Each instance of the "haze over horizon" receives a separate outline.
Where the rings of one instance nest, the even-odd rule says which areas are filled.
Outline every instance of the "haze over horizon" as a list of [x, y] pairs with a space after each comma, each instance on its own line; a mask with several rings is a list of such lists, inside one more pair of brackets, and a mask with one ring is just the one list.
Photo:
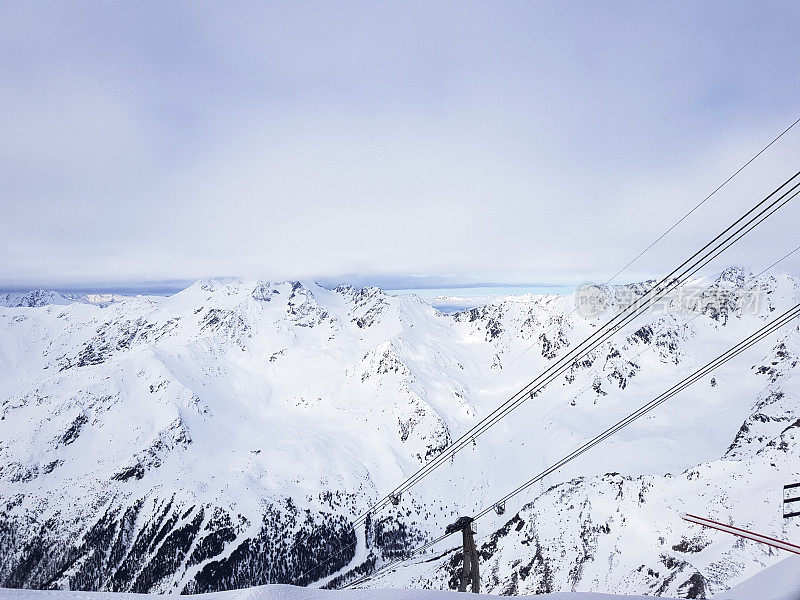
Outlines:
[[[796, 59], [800, 54], [800, 7], [790, 2], [685, 5], [648, 3], [544, 4], [419, 3], [262, 5], [244, 2], [231, 12], [209, 2], [154, 6], [8, 2], [0, 10], [6, 33], [0, 41], [0, 136], [0, 286], [124, 285], [214, 277], [410, 281], [427, 277], [456, 282], [570, 284], [607, 279], [799, 117]], [[800, 147], [800, 125], [786, 135], [623, 274], [626, 282], [656, 276], [689, 254], [796, 171]], [[741, 264], [760, 270], [796, 246], [800, 208], [790, 205], [713, 265]], [[800, 255], [785, 261], [784, 270], [800, 272]]]

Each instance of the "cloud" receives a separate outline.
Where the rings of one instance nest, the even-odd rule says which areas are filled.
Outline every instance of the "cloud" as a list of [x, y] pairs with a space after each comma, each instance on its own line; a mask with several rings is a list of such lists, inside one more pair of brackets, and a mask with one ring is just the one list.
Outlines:
[[[3, 73], [0, 136], [9, 141], [0, 150], [0, 281], [42, 283], [187, 279], [211, 276], [302, 277], [443, 275], [501, 281], [593, 281], [612, 274], [796, 117], [795, 37], [772, 27], [773, 19], [798, 24], [797, 8], [789, 4], [741, 5], [736, 12], [708, 6], [608, 5], [423, 4], [267, 6], [243, 3], [223, 12], [210, 3], [147, 8], [99, 5], [50, 10], [27, 2], [2, 9], [13, 33], [0, 47]], [[793, 172], [800, 145], [800, 131], [793, 131], [631, 269], [629, 278], [657, 274], [700, 244]], [[728, 256], [731, 262], [765, 265], [795, 246], [798, 211], [788, 206], [784, 215]]]

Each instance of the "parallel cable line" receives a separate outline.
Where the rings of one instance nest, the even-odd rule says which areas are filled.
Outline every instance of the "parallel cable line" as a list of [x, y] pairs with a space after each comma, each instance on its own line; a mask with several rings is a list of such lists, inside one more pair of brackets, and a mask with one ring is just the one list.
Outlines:
[[[604, 285], [608, 285], [678, 226], [738, 175], [800, 122], [799, 117], [749, 159], [716, 188], [666, 230], [655, 240], [606, 281]], [[509, 366], [514, 364], [535, 346], [530, 345], [510, 361]], [[287, 550], [288, 555], [302, 542], [312, 534], [307, 533], [299, 539]], [[544, 332], [549, 334], [555, 326], [555, 324]], [[574, 308], [567, 316], [572, 315], [578, 308]], [[361, 514], [359, 521], [366, 518], [365, 514]], [[369, 512], [375, 508], [374, 504], [366, 511]], [[357, 525], [358, 521], [353, 524], [354, 529]]]
[[313, 566], [302, 573], [301, 574], [298, 579], [301, 581], [308, 575], [315, 573], [319, 569], [328, 565], [332, 561], [337, 558], [346, 550], [348, 550], [357, 544], [357, 537], [356, 540], [344, 547], [339, 549], [339, 551], [332, 555], [328, 557], [326, 561], [318, 563]]
[[[646, 253], [656, 245], [706, 202], [714, 196], [740, 173], [800, 122], [800, 118], [798, 118], [767, 144], [763, 147], [716, 188], [675, 222], [646, 247], [635, 256], [612, 276], [604, 282], [604, 286], [608, 285]], [[531, 344], [511, 360], [508, 364], [509, 367], [514, 364], [535, 346], [535, 344]], [[555, 324], [543, 332], [546, 334], [551, 332], [555, 326]], [[495, 379], [499, 373], [488, 379], [487, 383]], [[567, 317], [571, 316], [577, 309], [574, 309], [567, 314]]]
[[609, 282], [613, 280], [627, 269], [652, 248], [661, 240], [704, 204], [734, 178], [789, 131], [800, 122], [800, 118], [798, 118], [745, 163], [735, 172], [714, 190], [704, 198], [670, 227], [648, 246], [640, 252], [623, 267], [612, 276]]
[[534, 380], [493, 411], [454, 442], [450, 447], [420, 469], [352, 523], [353, 530], [364, 523], [368, 514], [374, 514], [389, 505], [391, 498], [408, 490], [487, 430], [566, 371], [573, 363], [604, 342], [622, 327], [644, 312], [658, 300], [684, 282], [785, 205], [800, 194], [800, 172], [798, 172], [759, 202], [652, 287], [568, 353], [549, 367]]
[[756, 275], [751, 277], [749, 281], [758, 277], [768, 271], [781, 262], [798, 251], [800, 251], [800, 246], [798, 246], [770, 265]]
[[364, 582], [367, 581], [381, 572], [399, 563], [407, 561], [411, 559], [415, 556], [422, 553], [445, 539], [453, 534], [443, 534], [438, 537], [412, 550], [404, 557], [394, 559], [394, 560], [382, 566], [374, 572], [370, 574], [357, 579], [344, 585], [341, 589], [346, 589]]
[[[784, 260], [798, 251], [800, 251], [800, 245], [796, 248], [775, 261], [758, 273], [749, 277], [741, 286], [745, 286], [753, 281], [779, 264]], [[635, 360], [639, 358], [644, 354], [655, 349], [655, 345], [648, 345], [639, 352], [633, 355], [630, 360]], [[572, 398], [577, 398], [592, 387], [592, 383], [580, 389], [577, 393], [572, 394]], [[705, 313], [698, 312], [682, 324], [684, 327], [688, 325]], [[587, 374], [587, 378], [592, 375], [599, 376], [603, 369], [595, 369]], [[544, 417], [549, 417], [557, 411], [563, 409], [563, 406], [559, 406]]]
[[[617, 422], [546, 469], [513, 490], [475, 515], [474, 520], [478, 520], [492, 511], [494, 507], [514, 497], [532, 485], [575, 459], [640, 418], [743, 352], [800, 316], [800, 303], [798, 303], [768, 324], [753, 333], [681, 381], [638, 409]], [[445, 534], [413, 550], [408, 557], [390, 562], [368, 576], [360, 578], [344, 586], [350, 587], [364, 582], [401, 561], [407, 560], [429, 548], [452, 534]]]
[[497, 504], [507, 501], [540, 480], [600, 443], [623, 428], [637, 420], [705, 376], [800, 316], [800, 302], [774, 320], [749, 336], [681, 381], [677, 384], [613, 425], [597, 436], [539, 474], [529, 480], [477, 514], [474, 519], [480, 518], [489, 513]]
[[500, 420], [568, 369], [572, 364], [605, 341], [618, 330], [640, 315], [657, 301], [697, 272], [798, 195], [800, 188], [800, 171], [719, 234], [651, 288], [565, 355], [557, 360], [531, 382], [494, 410], [461, 436], [439, 455], [418, 470], [354, 521], [353, 528], [366, 521], [367, 514], [374, 514], [389, 505], [391, 498], [403, 493], [445, 462]]

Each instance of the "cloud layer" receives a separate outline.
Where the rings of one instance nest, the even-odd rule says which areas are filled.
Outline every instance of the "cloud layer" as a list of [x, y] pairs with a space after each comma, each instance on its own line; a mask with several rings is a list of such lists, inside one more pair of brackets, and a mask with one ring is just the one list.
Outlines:
[[[0, 283], [53, 284], [232, 276], [276, 278], [419, 275], [449, 275], [501, 281], [585, 281], [611, 275], [797, 117], [800, 12], [794, 3], [667, 5], [640, 3], [460, 3], [186, 4], [140, 7], [104, 3], [71, 5], [7, 3], [0, 10], [4, 31], [0, 52]], [[699, 245], [799, 168], [800, 125], [626, 273], [631, 278], [656, 274]], [[798, 208], [791, 206], [724, 260], [763, 267], [797, 245]], [[784, 267], [797, 271], [797, 259]]]

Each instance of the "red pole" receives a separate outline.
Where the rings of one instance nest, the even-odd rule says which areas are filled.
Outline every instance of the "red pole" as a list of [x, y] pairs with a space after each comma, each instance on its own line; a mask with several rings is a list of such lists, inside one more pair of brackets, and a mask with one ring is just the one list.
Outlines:
[[689, 514], [682, 514], [681, 516], [684, 520], [707, 527], [715, 529], [741, 537], [762, 543], [778, 549], [785, 550], [800, 555], [800, 546], [791, 543], [766, 536], [733, 526], [724, 524], [713, 520]]

